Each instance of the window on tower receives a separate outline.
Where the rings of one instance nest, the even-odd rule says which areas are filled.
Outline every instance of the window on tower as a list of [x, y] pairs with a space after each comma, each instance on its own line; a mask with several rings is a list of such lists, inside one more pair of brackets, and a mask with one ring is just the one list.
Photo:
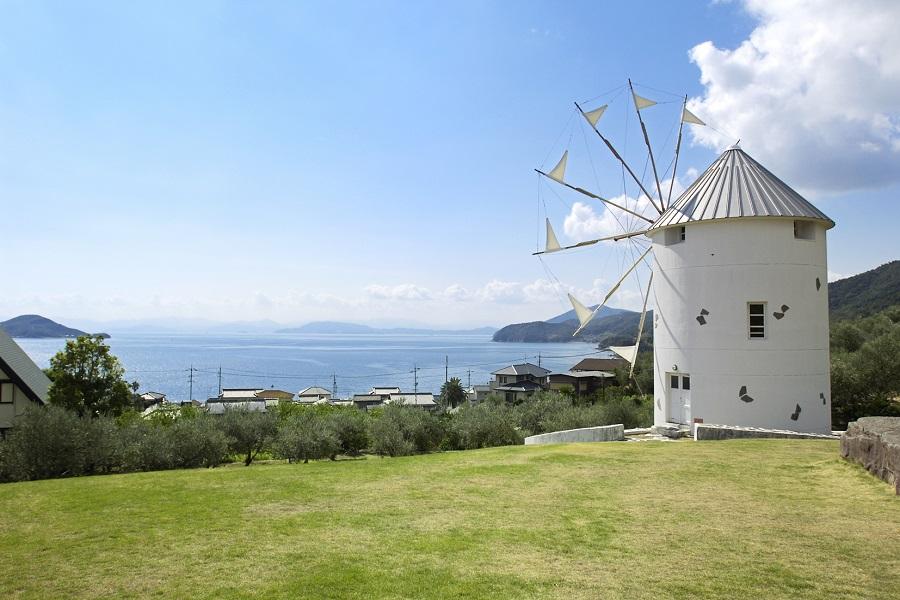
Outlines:
[[686, 240], [686, 230], [684, 226], [668, 228], [665, 235], [665, 245], [671, 245], [676, 244], [682, 242]]
[[766, 338], [765, 324], [766, 318], [766, 302], [750, 302], [748, 305], [748, 328], [749, 338]]
[[795, 239], [810, 240], [815, 240], [815, 231], [814, 224], [809, 221], [803, 221], [795, 220], [793, 223]]

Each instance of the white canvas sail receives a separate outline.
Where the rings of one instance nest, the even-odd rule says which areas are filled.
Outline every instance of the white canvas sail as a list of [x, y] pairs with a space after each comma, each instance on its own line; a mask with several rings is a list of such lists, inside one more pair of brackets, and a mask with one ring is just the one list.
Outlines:
[[691, 112], [685, 107], [683, 107], [682, 122], [704, 126], [707, 124]]
[[609, 349], [621, 357], [626, 360], [633, 365], [637, 352], [638, 345], [634, 345], [632, 346], [610, 346]]
[[555, 252], [562, 249], [552, 228], [549, 218], [546, 221], [546, 242], [545, 253]]
[[597, 123], [607, 109], [608, 105], [604, 105], [587, 113], [582, 113], [586, 120], [590, 123], [592, 127], [596, 127]]
[[568, 150], [566, 150], [560, 160], [554, 168], [548, 173], [548, 177], [549, 177], [563, 184], [567, 162]]
[[593, 316], [593, 312], [570, 294], [567, 295], [573, 307], [580, 324], [579, 330], [589, 323]]
[[655, 101], [645, 98], [636, 94], [637, 93], [632, 92], [634, 100], [637, 110], [641, 110], [645, 108], [650, 107], [657, 104]]

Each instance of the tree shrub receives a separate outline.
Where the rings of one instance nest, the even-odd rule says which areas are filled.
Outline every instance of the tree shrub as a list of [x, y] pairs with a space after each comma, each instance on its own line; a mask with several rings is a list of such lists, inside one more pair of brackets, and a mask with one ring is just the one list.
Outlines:
[[280, 425], [274, 445], [274, 449], [277, 455], [290, 461], [302, 461], [306, 463], [311, 459], [334, 458], [340, 449], [340, 442], [336, 433], [328, 426], [327, 417], [312, 411], [305, 411], [293, 416]]
[[260, 451], [269, 450], [278, 432], [278, 421], [276, 415], [271, 412], [263, 412], [249, 411], [245, 409], [227, 409], [223, 415], [219, 417], [219, 426], [228, 439], [228, 447], [230, 451], [244, 457], [244, 466], [249, 466]]
[[370, 442], [367, 418], [367, 413], [352, 407], [334, 409], [327, 417], [327, 424], [337, 437], [341, 453], [350, 456], [358, 456], [368, 447]]
[[523, 438], [516, 426], [516, 416], [513, 409], [503, 404], [490, 404], [484, 403], [479, 405], [465, 405], [453, 415], [450, 427], [453, 434], [456, 449], [473, 449], [497, 446], [523, 444]]

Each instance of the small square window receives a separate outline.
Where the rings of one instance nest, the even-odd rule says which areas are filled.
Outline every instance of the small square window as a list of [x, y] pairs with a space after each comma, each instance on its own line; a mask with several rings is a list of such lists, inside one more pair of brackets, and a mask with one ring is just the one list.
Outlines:
[[671, 389], [679, 389], [679, 376], [677, 375], [671, 375], [670, 377], [671, 385]]
[[803, 221], [795, 220], [793, 223], [795, 239], [810, 240], [815, 240], [815, 228], [813, 222], [809, 221]]
[[686, 241], [686, 229], [683, 225], [679, 227], [674, 227], [670, 228], [665, 231], [665, 245], [671, 245]]
[[14, 387], [12, 383], [0, 383], [0, 403], [14, 403]]
[[752, 302], [748, 304], [748, 330], [750, 338], [766, 338], [765, 330], [766, 320], [765, 312], [766, 310], [766, 303], [762, 302]]
[[686, 375], [682, 376], [682, 389], [686, 390], [690, 390], [690, 376]]

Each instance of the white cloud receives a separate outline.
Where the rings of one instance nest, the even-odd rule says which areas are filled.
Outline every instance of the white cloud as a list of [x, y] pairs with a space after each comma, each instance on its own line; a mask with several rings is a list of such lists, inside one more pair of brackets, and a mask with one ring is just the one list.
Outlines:
[[[736, 49], [721, 49], [708, 41], [691, 48], [690, 56], [700, 69], [705, 94], [689, 101], [689, 108], [710, 124], [741, 138], [744, 148], [790, 184], [811, 192], [833, 192], [882, 186], [900, 181], [900, 36], [896, 33], [900, 17], [900, 3], [895, 0], [799, 0], [791, 2], [767, 2], [763, 0], [744, 0], [745, 7], [760, 23]], [[708, 127], [690, 127], [696, 142], [719, 149], [731, 142]]]
[[365, 293], [370, 297], [374, 299], [385, 300], [423, 300], [431, 298], [431, 292], [426, 288], [412, 284], [403, 284], [392, 286], [373, 284], [364, 288]]

